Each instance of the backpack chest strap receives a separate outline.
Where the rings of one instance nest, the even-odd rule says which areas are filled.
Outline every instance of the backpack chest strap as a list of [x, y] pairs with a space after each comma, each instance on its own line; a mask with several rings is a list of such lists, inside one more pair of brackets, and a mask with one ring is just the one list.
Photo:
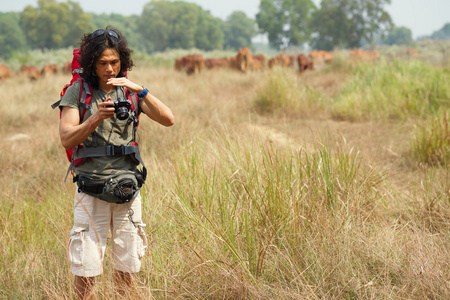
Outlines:
[[91, 157], [114, 156], [119, 156], [135, 154], [139, 154], [139, 150], [138, 146], [118, 145], [120, 146], [114, 145], [110, 145], [108, 146], [100, 147], [78, 148], [76, 152], [74, 152], [74, 159], [86, 158]]
[[144, 181], [145, 181], [147, 174], [147, 170], [143, 161], [140, 155], [139, 148], [138, 146], [130, 145], [132, 146], [126, 145], [108, 145], [110, 146], [84, 148], [76, 147], [73, 153], [72, 159], [71, 163], [69, 167], [65, 178], [67, 179], [69, 172], [73, 169], [75, 160], [87, 158], [91, 157], [114, 156], [133, 155], [136, 160], [142, 165], [142, 173]]

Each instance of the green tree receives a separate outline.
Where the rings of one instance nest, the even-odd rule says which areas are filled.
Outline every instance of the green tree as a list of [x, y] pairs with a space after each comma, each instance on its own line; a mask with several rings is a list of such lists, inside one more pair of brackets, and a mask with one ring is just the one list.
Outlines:
[[315, 31], [312, 46], [318, 49], [331, 50], [336, 47], [353, 48], [359, 47], [362, 40], [364, 39], [371, 44], [377, 35], [383, 35], [391, 29], [392, 25], [392, 21], [390, 15], [383, 9], [384, 5], [389, 4], [392, 0], [322, 0], [320, 9], [315, 12], [312, 17], [311, 26]]
[[148, 3], [144, 7], [143, 12], [138, 22], [138, 27], [144, 39], [148, 41], [148, 50], [153, 51], [163, 51], [169, 48], [176, 49], [176, 48], [187, 49], [195, 47], [206, 50], [223, 47], [223, 34], [221, 30], [221, 20], [213, 17], [206, 11], [196, 4], [179, 1], [170, 2], [166, 1], [153, 1]]
[[256, 21], [261, 32], [268, 34], [269, 43], [275, 48], [280, 49], [290, 46], [299, 46], [309, 41], [311, 34], [309, 23], [312, 14], [316, 8], [314, 4], [311, 0], [261, 0], [259, 8], [260, 12], [256, 16]]
[[224, 47], [228, 49], [232, 49], [236, 50], [243, 47], [252, 47], [252, 38], [256, 36], [257, 32], [257, 29], [255, 21], [247, 16], [244, 12], [240, 11], [236, 11], [231, 14], [223, 24], [223, 29], [225, 38]]
[[20, 26], [19, 21], [19, 15], [16, 13], [0, 13], [0, 56], [3, 58], [9, 58], [15, 51], [22, 50], [26, 49], [27, 47], [25, 36]]
[[391, 30], [387, 36], [383, 43], [389, 45], [406, 45], [411, 44], [414, 42], [412, 37], [412, 33], [410, 29], [402, 26], [403, 27], [396, 27]]
[[92, 14], [91, 13], [90, 18], [92, 25], [91, 31], [92, 30], [105, 28], [109, 25], [119, 30], [126, 36], [129, 46], [134, 50], [138, 50], [145, 51], [147, 48], [146, 41], [142, 39], [142, 37], [138, 29], [138, 22], [139, 16], [135, 15], [129, 16], [125, 16], [115, 13], [110, 14], [98, 14], [100, 15]]
[[78, 3], [70, 1], [59, 3], [54, 0], [38, 0], [38, 7], [26, 6], [21, 17], [21, 23], [27, 39], [33, 48], [47, 49], [51, 49], [72, 46], [76, 45], [82, 35], [90, 29], [89, 15], [83, 12]]
[[450, 40], [450, 23], [447, 23], [439, 30], [433, 33], [430, 37], [431, 39], [436, 40]]
[[222, 49], [224, 41], [224, 34], [222, 28], [223, 21], [219, 19], [212, 16], [201, 9], [199, 12], [198, 22], [195, 34], [195, 46], [200, 49], [207, 50]]

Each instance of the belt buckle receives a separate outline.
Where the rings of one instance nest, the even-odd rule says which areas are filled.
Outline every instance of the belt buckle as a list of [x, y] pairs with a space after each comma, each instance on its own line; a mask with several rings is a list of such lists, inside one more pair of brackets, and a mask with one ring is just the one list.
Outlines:
[[124, 153], [124, 146], [122, 145], [118, 146], [114, 145], [112, 147], [112, 155], [123, 155]]

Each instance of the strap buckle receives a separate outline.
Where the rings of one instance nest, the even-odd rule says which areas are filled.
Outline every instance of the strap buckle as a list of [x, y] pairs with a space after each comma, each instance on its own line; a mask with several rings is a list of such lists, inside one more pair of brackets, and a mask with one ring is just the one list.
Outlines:
[[116, 146], [118, 145], [112, 145], [111, 148], [111, 154], [114, 155], [123, 155], [125, 154], [125, 150], [124, 145]]

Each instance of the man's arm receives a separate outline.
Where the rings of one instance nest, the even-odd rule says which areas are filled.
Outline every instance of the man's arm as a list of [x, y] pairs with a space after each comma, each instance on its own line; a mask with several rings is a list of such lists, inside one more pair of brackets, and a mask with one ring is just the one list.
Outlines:
[[79, 112], [78, 109], [66, 106], [62, 108], [59, 130], [61, 142], [64, 148], [68, 150], [82, 143], [103, 120], [113, 116], [115, 110], [111, 101], [110, 103], [111, 98], [108, 98], [106, 102], [99, 103], [99, 110], [92, 115], [84, 122], [80, 124]]
[[142, 98], [144, 102], [141, 106], [143, 112], [153, 120], [165, 126], [172, 126], [174, 123], [174, 117], [172, 111], [157, 98], [149, 93]]

